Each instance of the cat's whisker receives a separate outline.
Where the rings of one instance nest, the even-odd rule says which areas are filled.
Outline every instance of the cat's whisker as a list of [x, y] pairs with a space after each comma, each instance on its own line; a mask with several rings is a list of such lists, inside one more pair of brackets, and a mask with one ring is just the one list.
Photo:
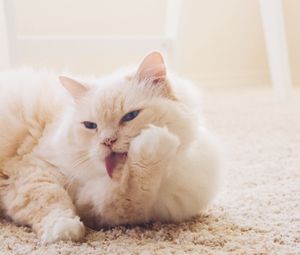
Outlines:
[[[66, 184], [67, 185], [65, 189], [67, 190], [65, 191], [69, 191], [69, 189], [73, 183], [77, 178], [78, 176], [79, 178], [80, 172], [81, 171], [74, 171], [74, 175], [73, 173], [69, 178], [69, 179]], [[71, 167], [74, 168], [74, 169], [79, 167], [84, 168], [89, 167], [87, 166], [91, 163], [89, 158], [85, 158], [85, 159], [80, 160], [82, 161], [77, 161], [76, 164], [75, 164]]]

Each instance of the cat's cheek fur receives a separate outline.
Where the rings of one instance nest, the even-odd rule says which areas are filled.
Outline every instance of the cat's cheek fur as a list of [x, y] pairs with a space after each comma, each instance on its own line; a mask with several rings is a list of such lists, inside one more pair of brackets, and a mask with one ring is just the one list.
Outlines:
[[97, 137], [96, 135], [96, 131], [94, 130], [89, 130], [84, 127], [83, 124], [79, 123], [81, 124], [77, 124], [76, 129], [75, 127], [73, 137], [76, 143], [85, 146], [94, 142]]

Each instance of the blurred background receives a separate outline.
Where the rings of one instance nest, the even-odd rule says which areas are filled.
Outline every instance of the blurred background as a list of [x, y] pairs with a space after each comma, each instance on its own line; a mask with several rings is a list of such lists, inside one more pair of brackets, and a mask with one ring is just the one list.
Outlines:
[[[272, 75], [270, 60], [275, 53], [269, 52], [272, 42], [286, 40], [278, 51], [279, 57], [288, 57], [288, 63], [280, 66], [281, 59], [277, 60], [277, 73], [288, 67], [288, 74], [283, 74], [286, 83], [300, 84], [300, 1], [296, 0], [195, 0], [75, 0], [0, 0], [0, 56], [0, 68], [27, 66], [45, 67], [57, 70], [67, 70], [81, 74], [100, 74], [110, 72], [121, 66], [140, 62], [144, 55], [153, 50], [159, 50], [164, 54], [170, 67], [180, 74], [190, 79], [199, 80], [205, 86], [256, 85], [271, 85]], [[278, 26], [278, 20], [284, 28], [268, 36], [267, 33]], [[280, 2], [280, 7], [268, 14], [268, 9]], [[264, 27], [273, 15], [275, 20]], [[275, 17], [280, 12], [283, 17]], [[261, 2], [267, 2], [264, 8]]]

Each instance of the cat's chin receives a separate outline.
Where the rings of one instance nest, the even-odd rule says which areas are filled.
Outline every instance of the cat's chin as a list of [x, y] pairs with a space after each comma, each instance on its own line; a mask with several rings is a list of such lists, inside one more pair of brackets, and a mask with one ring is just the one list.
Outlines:
[[117, 152], [111, 151], [110, 154], [107, 155], [104, 160], [105, 162], [105, 164], [106, 170], [110, 178], [112, 178], [114, 170], [116, 169], [119, 164], [123, 164], [126, 162], [127, 158], [127, 152]]

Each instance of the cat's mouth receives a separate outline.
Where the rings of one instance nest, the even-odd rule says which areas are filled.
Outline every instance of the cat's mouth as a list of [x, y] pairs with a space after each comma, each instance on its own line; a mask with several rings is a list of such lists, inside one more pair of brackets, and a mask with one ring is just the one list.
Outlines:
[[127, 153], [125, 152], [121, 153], [115, 152], [112, 151], [109, 155], [105, 157], [105, 166], [108, 174], [112, 179], [112, 175], [114, 170], [117, 166], [118, 164], [125, 163], [125, 162], [127, 158]]

